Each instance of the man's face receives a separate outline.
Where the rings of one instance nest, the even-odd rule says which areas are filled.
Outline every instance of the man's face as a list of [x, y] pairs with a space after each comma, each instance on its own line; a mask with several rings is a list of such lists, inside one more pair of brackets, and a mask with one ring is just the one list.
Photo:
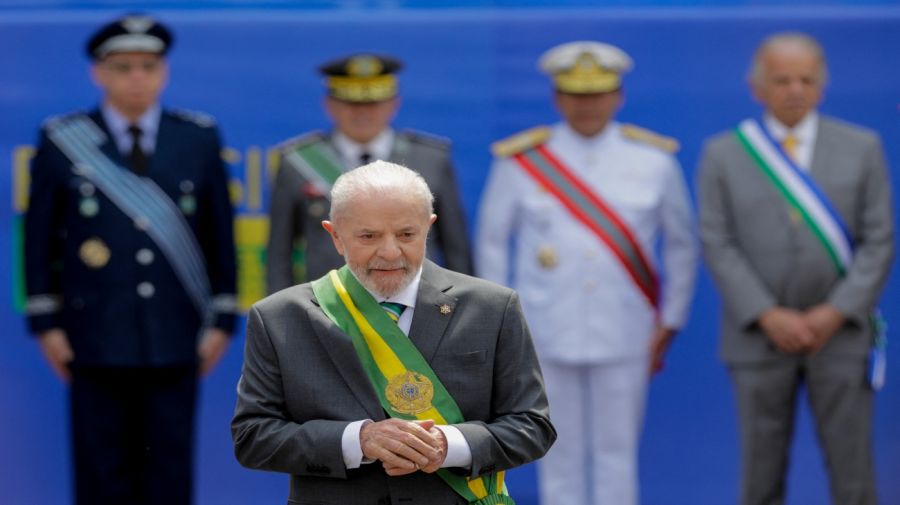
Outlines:
[[565, 93], [557, 91], [555, 95], [555, 102], [558, 110], [569, 126], [576, 132], [585, 137], [591, 137], [601, 132], [615, 115], [622, 103], [622, 94], [620, 90], [602, 93], [578, 94]]
[[437, 216], [428, 214], [422, 203], [411, 196], [398, 194], [385, 197], [372, 198], [358, 197], [347, 205], [341, 215], [337, 216], [334, 222], [324, 221], [323, 226], [331, 235], [335, 246], [359, 281], [369, 290], [388, 298], [398, 293], [412, 281], [422, 264], [425, 254], [427, 233]]
[[797, 44], [783, 44], [769, 49], [761, 55], [759, 73], [751, 83], [752, 91], [756, 99], [765, 106], [768, 111], [786, 126], [793, 127], [818, 105], [822, 97], [821, 67], [817, 56], [807, 47]]
[[394, 117], [400, 101], [395, 97], [384, 101], [360, 103], [342, 101], [327, 95], [324, 105], [327, 113], [339, 131], [357, 143], [364, 144], [368, 143], [389, 126]]
[[136, 118], [158, 101], [167, 81], [168, 69], [165, 61], [162, 56], [151, 53], [130, 52], [132, 53], [114, 53], [95, 63], [91, 70], [95, 83], [104, 91], [106, 101], [124, 115]]

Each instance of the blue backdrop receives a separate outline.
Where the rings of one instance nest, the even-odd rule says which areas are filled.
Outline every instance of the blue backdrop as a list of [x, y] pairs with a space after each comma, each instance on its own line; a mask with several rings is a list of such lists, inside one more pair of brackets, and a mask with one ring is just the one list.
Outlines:
[[[900, 69], [900, 8], [872, 1], [866, 7], [810, 4], [785, 8], [769, 2], [702, 2], [706, 7], [686, 7], [687, 0], [640, 1], [641, 8], [585, 7], [586, 1], [438, 2], [429, 6], [359, 0], [355, 2], [310, 2], [304, 9], [286, 8], [287, 2], [270, 2], [252, 9], [235, 2], [195, 2], [176, 8], [176, 2], [155, 2], [153, 12], [173, 26], [177, 39], [171, 56], [172, 78], [164, 104], [207, 111], [218, 118], [228, 147], [238, 208], [247, 223], [265, 213], [267, 193], [267, 149], [288, 136], [327, 125], [320, 104], [323, 89], [313, 67], [326, 59], [362, 49], [396, 54], [407, 62], [401, 77], [403, 104], [395, 125], [422, 129], [452, 138], [466, 210], [473, 218], [490, 159], [487, 146], [493, 140], [537, 124], [556, 121], [547, 80], [536, 71], [535, 62], [542, 51], [555, 44], [576, 39], [597, 39], [620, 45], [636, 59], [636, 69], [625, 81], [626, 103], [619, 118], [677, 137], [683, 145], [679, 158], [690, 182], [704, 138], [758, 112], [747, 91], [744, 78], [751, 52], [762, 37], [776, 30], [804, 29], [824, 42], [832, 72], [822, 111], [877, 129], [883, 135], [895, 188], [900, 168]], [[109, 9], [115, 2], [24, 2], [0, 1], [0, 159], [6, 176], [0, 177], [0, 192], [9, 197], [0, 212], [0, 321], [5, 329], [0, 348], [0, 503], [66, 503], [71, 489], [65, 388], [49, 373], [15, 308], [17, 278], [16, 229], [27, 179], [27, 160], [39, 123], [47, 116], [95, 105], [98, 96], [89, 79], [82, 44], [93, 28], [123, 11]], [[675, 344], [667, 370], [652, 384], [641, 452], [642, 501], [649, 505], [717, 505], [736, 501], [739, 448], [730, 382], [715, 355], [718, 300], [706, 271], [702, 272], [690, 323]], [[244, 339], [239, 334], [221, 366], [203, 383], [197, 435], [197, 502], [201, 504], [284, 503], [287, 491], [286, 476], [241, 469], [233, 458], [229, 430]], [[900, 411], [898, 374], [889, 372], [889, 384], [877, 397], [875, 435], [880, 498], [884, 504], [900, 504]], [[788, 502], [795, 504], [827, 504], [827, 482], [807, 409], [803, 408], [792, 457]], [[242, 283], [245, 303], [259, 292], [259, 227], [243, 234]], [[520, 505], [536, 503], [533, 467], [513, 471], [508, 481]], [[881, 304], [888, 319], [900, 327], [900, 283], [894, 274]], [[894, 369], [900, 358], [900, 344], [888, 349]]]

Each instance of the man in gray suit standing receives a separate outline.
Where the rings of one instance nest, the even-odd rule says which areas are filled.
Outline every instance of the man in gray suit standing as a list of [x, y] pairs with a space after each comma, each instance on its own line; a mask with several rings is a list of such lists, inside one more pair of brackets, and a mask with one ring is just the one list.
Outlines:
[[339, 176], [331, 190], [330, 220], [321, 222], [346, 265], [312, 282], [285, 289], [253, 305], [249, 313], [245, 358], [232, 430], [236, 456], [247, 467], [291, 474], [290, 503], [365, 505], [400, 503], [436, 505], [473, 503], [488, 505], [513, 503], [504, 484], [504, 471], [542, 457], [555, 439], [539, 365], [515, 291], [442, 268], [425, 259], [426, 238], [435, 219], [432, 195], [422, 176], [409, 169], [378, 160]]
[[428, 238], [429, 258], [446, 267], [465, 274], [472, 274], [472, 261], [463, 209], [460, 200], [448, 140], [413, 130], [394, 130], [390, 125], [400, 105], [398, 74], [403, 64], [394, 57], [361, 53], [328, 62], [319, 67], [327, 88], [324, 107], [334, 126], [331, 132], [312, 131], [287, 140], [279, 146], [280, 168], [273, 186], [270, 208], [270, 230], [267, 252], [267, 289], [270, 294], [295, 284], [304, 277], [295, 273], [294, 250], [298, 243], [304, 253], [305, 280], [314, 280], [342, 264], [342, 258], [335, 252], [328, 234], [320, 225], [328, 212], [330, 187], [341, 173], [378, 159], [387, 160], [415, 168], [425, 179], [435, 196], [435, 208], [440, 217]]
[[830, 477], [832, 500], [835, 504], [876, 504], [871, 445], [873, 386], [879, 378], [866, 370], [879, 362], [879, 334], [874, 308], [894, 255], [892, 205], [885, 161], [878, 136], [869, 130], [822, 116], [816, 111], [828, 75], [822, 47], [805, 34], [787, 33], [767, 37], [755, 54], [749, 78], [753, 95], [766, 108], [761, 120], [747, 119], [735, 129], [710, 140], [701, 159], [699, 179], [701, 235], [706, 259], [724, 301], [721, 352], [733, 379], [738, 406], [742, 446], [742, 505], [772, 505], [784, 503], [786, 470], [799, 387], [805, 383]]

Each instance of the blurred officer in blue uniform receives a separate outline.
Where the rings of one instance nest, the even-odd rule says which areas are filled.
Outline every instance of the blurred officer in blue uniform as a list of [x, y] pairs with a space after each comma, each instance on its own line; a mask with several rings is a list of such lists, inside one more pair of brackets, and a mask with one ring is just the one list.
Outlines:
[[87, 43], [92, 78], [103, 94], [99, 109], [52, 118], [43, 125], [37, 153], [33, 161], [30, 203], [25, 222], [25, 238], [28, 322], [52, 368], [70, 387], [76, 504], [188, 504], [192, 495], [192, 436], [198, 375], [209, 371], [224, 353], [234, 326], [236, 268], [232, 226], [233, 218], [217, 129], [209, 116], [163, 109], [158, 100], [169, 76], [165, 55], [173, 40], [168, 28], [146, 16], [128, 16], [101, 27]]
[[305, 280], [315, 279], [344, 264], [344, 259], [335, 250], [330, 236], [321, 225], [330, 210], [329, 193], [334, 180], [343, 172], [379, 159], [385, 160], [413, 168], [421, 174], [435, 195], [435, 213], [439, 217], [429, 233], [427, 248], [429, 259], [458, 272], [472, 274], [472, 262], [464, 214], [460, 200], [448, 140], [413, 130], [396, 131], [390, 126], [399, 106], [397, 73], [403, 68], [401, 62], [393, 57], [362, 53], [328, 62], [318, 68], [325, 78], [327, 93], [324, 102], [325, 109], [334, 126], [331, 132], [312, 131], [286, 141], [280, 145], [280, 168], [273, 186], [270, 209], [270, 231], [267, 253], [267, 281], [269, 294], [303, 281], [302, 276], [295, 275], [294, 248], [299, 243], [305, 253]]
[[[622, 103], [621, 76], [633, 66], [630, 57], [617, 47], [595, 42], [574, 42], [555, 47], [543, 55], [538, 66], [553, 78], [556, 106], [564, 120], [554, 126], [532, 128], [494, 145], [495, 159], [483, 197], [478, 221], [476, 264], [479, 276], [514, 287], [519, 292], [540, 357], [558, 440], [538, 466], [542, 505], [634, 505], [638, 503], [637, 452], [650, 369], [658, 370], [670, 342], [687, 317], [695, 279], [697, 249], [692, 212], [682, 170], [672, 152], [678, 147], [675, 141], [637, 127], [616, 122], [614, 117]], [[665, 282], [660, 283], [658, 269], [665, 272]]]

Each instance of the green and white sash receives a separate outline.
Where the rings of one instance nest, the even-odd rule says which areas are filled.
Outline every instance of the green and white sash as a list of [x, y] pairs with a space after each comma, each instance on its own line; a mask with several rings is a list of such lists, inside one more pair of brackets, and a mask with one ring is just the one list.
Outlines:
[[[351, 337], [353, 345], [385, 411], [392, 417], [408, 420], [431, 420], [440, 425], [463, 423], [465, 419], [458, 406], [425, 359], [412, 342], [352, 274], [348, 267], [344, 266], [313, 282], [312, 287], [316, 298], [328, 317], [343, 331]], [[504, 483], [505, 472], [501, 471], [472, 478], [465, 477], [441, 468], [437, 473], [451, 488], [470, 503], [480, 505], [515, 505], [509, 496]]]
[[[746, 119], [740, 123], [735, 132], [738, 140], [752, 160], [754, 164], [773, 185], [789, 206], [799, 214], [826, 251], [839, 275], [845, 275], [852, 261], [855, 244], [842, 218], [812, 178], [798, 166], [760, 123], [753, 119]], [[886, 372], [886, 325], [877, 308], [870, 316], [873, 334], [869, 365], [869, 382], [873, 389], [878, 390], [884, 385]]]
[[344, 171], [337, 154], [324, 140], [319, 139], [311, 142], [302, 143], [296, 146], [292, 146], [289, 151], [285, 152], [284, 158], [295, 170], [299, 171], [306, 181], [313, 185], [317, 191], [325, 197], [330, 199], [331, 188], [336, 180]]

